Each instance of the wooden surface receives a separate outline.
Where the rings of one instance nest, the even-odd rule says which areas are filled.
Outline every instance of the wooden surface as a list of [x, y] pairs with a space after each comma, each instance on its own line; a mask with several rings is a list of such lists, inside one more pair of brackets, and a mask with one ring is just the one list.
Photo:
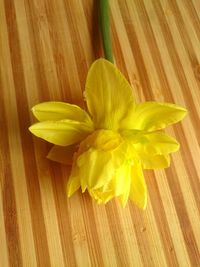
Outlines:
[[200, 267], [200, 183], [198, 175], [200, 171], [199, 131], [200, 94], [200, 0], [110, 0], [113, 41], [116, 64], [132, 84], [135, 96], [138, 101], [153, 100], [172, 102], [188, 107], [189, 115], [183, 122], [166, 130], [181, 142], [181, 150], [173, 155], [171, 167], [165, 170], [145, 172], [149, 193], [147, 211], [141, 211], [130, 202], [123, 210], [117, 201], [113, 201], [105, 206], [97, 206], [87, 194], [77, 193], [68, 200], [65, 194], [65, 185], [69, 172], [67, 167], [48, 161], [45, 157], [50, 147], [47, 143], [32, 137], [27, 128], [34, 120], [29, 109], [39, 101], [58, 100], [83, 105], [82, 93], [88, 68], [94, 59], [102, 56], [97, 23], [96, 0], [0, 0], [0, 64], [1, 68], [0, 91], [0, 219], [0, 267], [10, 267], [24, 266], [59, 267], [65, 266], [91, 267], [141, 267], [187, 266]]

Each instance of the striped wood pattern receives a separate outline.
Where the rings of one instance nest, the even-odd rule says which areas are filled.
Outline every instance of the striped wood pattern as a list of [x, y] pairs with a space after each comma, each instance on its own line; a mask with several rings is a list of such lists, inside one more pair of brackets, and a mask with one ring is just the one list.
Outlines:
[[117, 65], [132, 84], [136, 100], [153, 100], [173, 102], [189, 108], [189, 116], [181, 123], [167, 130], [181, 142], [181, 150], [173, 155], [171, 167], [165, 170], [145, 172], [149, 193], [148, 207], [145, 212], [138, 210], [131, 202], [123, 210], [115, 200], [104, 206], [98, 206], [85, 194], [77, 193], [68, 200], [65, 194], [65, 185], [69, 172], [69, 168], [48, 161], [45, 157], [50, 146], [46, 143], [31, 136], [27, 129], [33, 120], [30, 109], [35, 103], [51, 100], [59, 100], [83, 105], [82, 93], [88, 68], [94, 59], [102, 56], [97, 23], [96, 1], [88, 0], [0, 0], [0, 64], [1, 68], [0, 93], [0, 236], [1, 243], [0, 256], [0, 266], [5, 267], [63, 266], [96, 267], [152, 266], [159, 267], [169, 266], [196, 267], [200, 266], [200, 183], [198, 175], [200, 171], [199, 160], [200, 156], [198, 143], [200, 139], [199, 123], [200, 103], [200, 0], [110, 0], [112, 29], [114, 50]]

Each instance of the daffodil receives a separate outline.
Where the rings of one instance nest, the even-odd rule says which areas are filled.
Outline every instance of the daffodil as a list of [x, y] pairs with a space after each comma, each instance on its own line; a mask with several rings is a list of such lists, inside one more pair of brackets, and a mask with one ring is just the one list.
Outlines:
[[152, 102], [136, 103], [133, 96], [133, 91], [129, 83], [115, 66], [107, 60], [99, 59], [94, 62], [89, 70], [86, 82], [84, 95], [87, 103], [87, 111], [75, 105], [61, 102], [47, 102], [39, 104], [33, 107], [32, 112], [39, 121], [28, 129], [35, 135], [53, 144], [54, 144], [48, 155], [49, 159], [64, 163], [68, 163], [72, 162], [72, 168], [67, 187], [67, 194], [70, 196], [81, 187], [83, 193], [86, 189], [92, 197], [99, 203], [106, 203], [116, 196], [124, 207], [129, 198], [139, 207], [145, 209], [147, 201], [147, 190], [145, 180], [143, 174], [143, 169], [167, 168], [170, 164], [169, 154], [178, 150], [179, 146], [178, 141], [161, 131], [167, 126], [175, 123], [183, 119], [186, 114], [186, 109], [174, 104], [166, 103]]

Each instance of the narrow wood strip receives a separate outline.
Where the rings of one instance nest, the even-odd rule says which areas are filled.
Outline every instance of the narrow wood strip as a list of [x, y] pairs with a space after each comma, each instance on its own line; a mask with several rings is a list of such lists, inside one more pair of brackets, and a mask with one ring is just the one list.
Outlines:
[[[69, 212], [70, 221], [71, 229], [71, 233], [72, 237], [75, 256], [77, 264], [77, 266], [82, 266], [80, 265], [87, 266], [91, 266], [91, 260], [89, 250], [89, 244], [87, 238], [86, 228], [84, 222], [83, 215], [82, 217], [81, 200], [82, 202], [81, 192], [77, 192], [72, 196], [68, 199], [67, 204]], [[64, 229], [64, 224], [63, 227]]]
[[113, 17], [111, 16], [112, 31], [113, 41], [113, 46], [114, 54], [116, 54], [118, 55], [115, 60], [115, 63], [117, 67], [122, 73], [127, 80], [129, 80], [128, 70], [126, 66], [126, 63], [123, 56], [122, 50], [117, 33], [115, 23], [115, 21], [113, 21]]
[[[73, 24], [73, 13], [70, 12], [70, 10], [75, 10], [75, 6], [74, 5], [75, 3], [64, 1], [62, 1], [63, 3], [66, 18], [66, 22], [69, 26], [70, 24], [69, 31], [71, 37], [71, 41], [73, 45], [73, 52], [75, 59], [75, 63], [76, 61], [78, 75], [80, 83], [81, 90], [83, 91], [85, 90], [85, 86], [86, 78], [89, 67], [92, 62], [92, 58], [90, 58], [86, 59], [87, 55], [86, 50], [85, 52], [86, 46], [87, 43], [90, 48], [92, 46], [89, 42], [90, 39], [87, 33], [84, 39], [87, 39], [83, 41], [83, 37], [79, 30], [79, 25], [80, 17], [78, 16], [81, 16], [81, 20], [84, 26], [85, 23], [86, 25], [85, 18], [82, 13], [83, 12], [82, 8], [83, 8], [80, 4], [79, 7], [80, 13], [77, 17], [74, 13], [75, 20]], [[85, 103], [83, 103], [83, 95], [82, 97], [82, 101], [78, 103], [83, 107], [85, 106]], [[75, 89], [71, 89], [72, 91]]]
[[[196, 64], [193, 64], [193, 72], [197, 83], [199, 87], [200, 85], [200, 63], [199, 65], [200, 59], [199, 48], [200, 42], [200, 38], [198, 33], [197, 32], [196, 27], [197, 29], [200, 25], [200, 22], [199, 24], [195, 24], [195, 30], [193, 26], [194, 24], [192, 21], [193, 18], [191, 18], [191, 12], [188, 12], [187, 7], [183, 4], [182, 4], [177, 1], [177, 5], [183, 18], [183, 21], [188, 22], [184, 24], [186, 28], [194, 48], [195, 56], [197, 57], [197, 61]], [[198, 94], [199, 94], [199, 90], [192, 90]], [[193, 4], [195, 4], [194, 2]]]
[[[133, 87], [134, 92], [134, 96], [137, 102], [139, 102], [138, 95], [139, 95], [141, 95], [142, 91], [138, 86], [138, 81], [136, 81], [136, 76], [138, 76], [137, 70], [135, 65], [135, 61], [131, 50], [131, 44], [129, 41], [126, 30], [126, 24], [123, 23], [123, 10], [122, 6], [119, 5], [120, 2], [112, 1], [110, 1], [110, 6], [111, 20], [112, 24], [111, 25], [113, 37], [113, 43], [114, 55], [118, 55], [115, 58], [117, 67], [121, 70], [125, 77], [129, 80]], [[140, 96], [140, 100], [142, 97]]]
[[[184, 10], [184, 14], [182, 15], [174, 0], [172, 7], [169, 3], [169, 7], [171, 11], [171, 15], [165, 15], [166, 20], [169, 26], [177, 53], [180, 59], [181, 64], [182, 64], [186, 79], [187, 79], [191, 96], [193, 100], [198, 114], [199, 114], [200, 110], [200, 105], [199, 107], [200, 99], [200, 94], [198, 89], [199, 85], [199, 81], [198, 72], [200, 56], [198, 52], [200, 43], [196, 37], [195, 32], [191, 30], [192, 26], [193, 25], [189, 24], [188, 17], [182, 17], [185, 13], [184, 8], [183, 10], [181, 4], [182, 13]], [[162, 6], [164, 13], [166, 7]], [[184, 23], [185, 20], [188, 23]]]
[[198, 62], [194, 48], [192, 43], [191, 32], [190, 34], [187, 30], [186, 24], [183, 18], [180, 10], [176, 1], [169, 1], [169, 6], [174, 15], [174, 19], [178, 29], [181, 36], [182, 42], [186, 50], [192, 65], [194, 66], [199, 63]]
[[1, 95], [0, 100], [0, 113], [1, 117], [0, 121], [3, 126], [0, 132], [0, 138], [1, 158], [3, 167], [1, 175], [2, 175], [1, 182], [2, 202], [4, 218], [4, 224], [6, 236], [6, 241], [9, 258], [9, 262], [10, 266], [22, 266], [22, 258], [20, 241], [19, 232], [18, 221], [18, 217], [16, 205], [15, 193], [13, 181], [13, 175], [11, 166], [10, 151], [9, 143], [8, 138], [8, 130], [4, 104], [4, 99]]
[[51, 177], [53, 188], [55, 201], [57, 217], [59, 226], [59, 230], [61, 241], [63, 256], [64, 254], [65, 264], [68, 266], [77, 266], [77, 261], [75, 255], [75, 247], [73, 243], [72, 228], [71, 226], [70, 215], [71, 210], [68, 208], [67, 197], [65, 190], [66, 190], [66, 181], [64, 180], [68, 179], [69, 172], [69, 168], [65, 168], [65, 172], [62, 172], [62, 168], [61, 164], [56, 163], [49, 161], [49, 166]]
[[[41, 101], [49, 101], [50, 99], [47, 80], [48, 78], [45, 74], [43, 58], [42, 59], [41, 54], [43, 55], [42, 51], [41, 50], [41, 45], [38, 39], [38, 29], [36, 23], [36, 19], [34, 20], [35, 17], [32, 8], [31, 2], [30, 1], [26, 1], [24, 2], [24, 6], [26, 13], [26, 19], [28, 31], [28, 36], [30, 43], [31, 50], [32, 56], [32, 60], [33, 66], [31, 70], [34, 73], [35, 77], [36, 86], [37, 93]], [[32, 103], [30, 104], [34, 105], [38, 103], [38, 99], [36, 99], [32, 98]], [[32, 87], [27, 87], [27, 91], [28, 89], [30, 94], [33, 89], [33, 85], [30, 86]]]
[[[177, 181], [173, 179], [168, 179], [169, 186], [174, 200], [174, 204], [176, 208], [176, 210], [182, 230], [187, 249], [190, 259], [191, 265], [193, 266], [197, 266], [200, 262], [199, 253], [194, 234], [192, 231], [190, 226], [191, 222], [189, 221], [185, 206], [184, 200], [182, 196], [180, 187]], [[169, 177], [174, 175], [172, 174], [176, 172], [175, 167], [173, 163], [172, 163], [170, 168], [166, 170], [166, 172]]]
[[104, 266], [104, 258], [101, 251], [100, 246], [98, 235], [98, 230], [96, 224], [92, 202], [92, 200], [89, 195], [85, 193], [83, 196], [81, 204], [82, 211], [86, 229], [87, 236], [89, 247], [89, 252], [92, 266]]
[[[7, 161], [5, 166], [5, 156], [4, 152], [5, 148], [5, 142], [3, 138], [7, 135], [4, 128], [4, 130], [0, 132], [0, 239], [3, 245], [2, 244], [1, 251], [0, 262], [0, 266], [9, 266], [9, 255], [11, 247], [9, 249], [8, 245], [10, 242], [7, 243], [8, 236], [8, 224], [6, 228], [5, 221], [5, 216], [9, 216], [3, 212], [7, 212], [9, 214], [10, 211], [4, 209], [3, 198], [4, 198], [5, 176], [5, 168], [8, 163]], [[1, 103], [0, 108], [0, 125], [4, 125], [5, 123], [5, 114], [4, 107], [3, 103]], [[2, 71], [0, 67], [0, 88], [4, 87], [3, 86], [2, 79]], [[0, 98], [0, 102], [2, 98]], [[17, 226], [13, 226], [11, 227], [15, 227]], [[1, 49], [1, 44], [0, 47]]]
[[193, 29], [196, 33], [196, 34], [198, 38], [200, 43], [200, 22], [199, 11], [198, 7], [197, 10], [194, 5], [198, 6], [198, 1], [194, 1], [194, 2], [193, 4], [193, 1], [189, 1], [185, 0], [180, 2], [185, 6], [185, 7], [188, 12], [188, 13], [190, 17], [190, 21], [193, 25]]
[[100, 31], [99, 26], [98, 16], [99, 14], [99, 3], [96, 1], [89, 0], [87, 1], [82, 1], [83, 8], [88, 31], [89, 32], [88, 36], [90, 37], [91, 45], [91, 50], [93, 58], [96, 59], [103, 57], [103, 48]]
[[47, 4], [45, 4], [45, 1], [39, 1], [37, 0], [31, 1], [27, 0], [27, 4], [29, 15], [31, 19], [31, 23], [33, 28], [34, 34], [34, 38], [36, 38], [37, 52], [37, 49], [39, 53], [38, 55], [42, 64], [41, 68], [42, 72], [46, 77], [46, 81], [47, 87], [42, 89], [46, 91], [45, 92], [48, 90], [50, 95], [51, 93], [54, 97], [54, 92], [58, 91], [59, 85], [58, 78], [57, 76], [53, 52], [52, 50], [51, 37], [50, 39], [51, 34], [47, 18]]
[[59, 228], [59, 224], [56, 209], [56, 201], [53, 188], [54, 184], [52, 182], [51, 177], [51, 173], [49, 170], [49, 163], [47, 158], [46, 160], [46, 156], [48, 152], [45, 144], [39, 141], [35, 145], [35, 151], [37, 167], [38, 172], [39, 184], [41, 193], [41, 197], [43, 213], [45, 226], [47, 237], [48, 248], [50, 257], [50, 262], [51, 266], [55, 266], [64, 267], [65, 265], [64, 254], [62, 249], [61, 238]]
[[[63, 29], [62, 26], [62, 20], [59, 19], [62, 15], [61, 7], [58, 4], [59, 1], [57, 1], [54, 6], [52, 1], [46, 4], [46, 13], [50, 35], [49, 35], [51, 43], [52, 48], [52, 52], [55, 64], [57, 77], [58, 79], [59, 87], [54, 89], [52, 97], [51, 101], [52, 100], [58, 100], [62, 101], [66, 100], [66, 102], [71, 102], [71, 91], [69, 90], [70, 86], [69, 79], [67, 72], [64, 71], [68, 68], [67, 62], [65, 56], [66, 52], [62, 44], [63, 44], [61, 37], [66, 34]], [[62, 35], [61, 33], [62, 30]]]
[[[199, 217], [200, 217], [199, 208], [198, 209], [199, 204], [195, 201], [194, 193], [190, 180], [197, 178], [198, 180], [198, 177], [193, 177], [187, 172], [187, 168], [185, 166], [182, 156], [182, 150], [181, 148], [180, 153], [176, 153], [172, 155], [172, 159], [176, 168], [176, 173], [174, 174], [178, 181], [181, 190], [189, 220], [191, 224], [191, 228], [193, 232], [194, 234], [195, 232], [195, 240], [198, 248], [200, 251], [200, 240], [196, 237], [200, 236]], [[179, 168], [176, 167], [179, 166]]]
[[165, 255], [167, 266], [178, 266], [178, 262], [176, 254], [174, 250], [174, 241], [169, 229], [168, 220], [167, 222], [166, 214], [162, 200], [156, 180], [157, 179], [155, 178], [160, 179], [159, 177], [155, 177], [155, 173], [148, 171], [148, 174], [145, 175], [151, 201], [154, 215], [155, 217], [156, 222], [161, 238], [164, 248], [163, 248]]
[[[128, 27], [126, 28], [128, 39], [129, 37], [129, 41], [131, 44], [131, 48], [132, 52], [138, 72], [139, 77], [139, 81], [143, 89], [146, 93], [146, 100], [151, 100], [153, 99], [150, 88], [151, 88], [151, 85], [148, 76], [144, 60], [138, 41], [135, 31], [133, 27]], [[127, 4], [123, 3], [124, 2], [119, 2], [119, 6], [121, 7], [122, 5], [124, 13], [123, 16], [123, 21], [125, 24], [127, 20], [131, 17], [129, 11]]]
[[[72, 1], [61, 1], [64, 3], [65, 13], [67, 20], [67, 21], [70, 26], [70, 33], [74, 50], [74, 54], [76, 59], [76, 63], [79, 68], [80, 66], [79, 73], [79, 74], [81, 85], [84, 85], [85, 81], [85, 77], [87, 73], [87, 70], [92, 62], [95, 60], [93, 51], [95, 44], [93, 44], [92, 35], [92, 33], [90, 36], [89, 28], [94, 25], [92, 21], [90, 21], [90, 25], [87, 24], [86, 8], [92, 6], [88, 2], [82, 1], [76, 3]], [[98, 10], [94, 10], [94, 14], [90, 12], [91, 15], [95, 16], [95, 14]], [[94, 35], [98, 35], [98, 31], [94, 33], [96, 34]], [[86, 62], [90, 63], [89, 64], [85, 65]], [[83, 73], [81, 73], [80, 69], [82, 69]], [[84, 65], [86, 67], [87, 68], [83, 69]], [[97, 23], [96, 27], [97, 25], [98, 27], [98, 21]], [[82, 28], [82, 30], [79, 29]], [[94, 5], [96, 4], [95, 2]], [[72, 12], [69, 11], [71, 10]]]
[[[9, 261], [8, 250], [6, 236], [6, 230], [4, 222], [3, 202], [3, 197], [2, 199], [3, 193], [3, 186], [2, 182], [3, 182], [1, 178], [0, 183], [0, 239], [2, 243], [3, 244], [4, 244], [1, 248], [0, 265], [1, 266], [9, 266]], [[0, 163], [0, 172], [3, 173], [3, 165], [2, 167]], [[0, 152], [0, 159], [1, 163], [3, 163], [2, 156]]]
[[[135, 26], [137, 37], [140, 42], [139, 44], [143, 53], [146, 60], [146, 66], [148, 75], [152, 85], [151, 88], [153, 100], [162, 101], [173, 102], [172, 94], [170, 90], [170, 86], [169, 81], [167, 74], [167, 70], [164, 69], [164, 64], [162, 61], [162, 53], [159, 49], [159, 45], [157, 41], [157, 32], [154, 32], [151, 24], [158, 24], [156, 23], [151, 23], [149, 16], [148, 18], [148, 13], [146, 8], [142, 1], [136, 1], [135, 5], [129, 5], [130, 10], [135, 13], [135, 19], [132, 24]], [[149, 12], [152, 10], [149, 6]], [[157, 52], [152, 55], [153, 51]], [[142, 20], [141, 18], [142, 15]]]
[[[180, 19], [183, 23], [184, 21], [184, 27], [183, 31], [186, 31], [188, 36], [186, 39], [186, 45], [188, 42], [188, 40], [189, 38], [192, 45], [192, 51], [189, 50], [190, 46], [188, 46], [187, 52], [190, 56], [191, 58], [196, 57], [198, 61], [200, 60], [200, 56], [198, 52], [198, 48], [200, 43], [200, 41], [199, 37], [193, 26], [193, 24], [191, 20], [190, 15], [185, 5], [183, 4], [181, 5], [180, 1], [177, 1], [174, 3], [171, 4], [176, 6], [174, 10], [176, 9], [179, 14], [176, 19], [176, 17], [173, 19], [175, 20], [180, 32], [182, 31], [181, 26], [181, 24], [177, 18], [179, 18], [180, 15], [181, 17]], [[184, 38], [182, 38], [182, 42], [184, 43]], [[198, 27], [196, 23], [195, 25], [195, 28]], [[190, 61], [193, 63], [196, 63], [192, 61]], [[195, 66], [194, 64], [193, 67]], [[200, 27], [200, 24], [199, 25]]]
[[148, 209], [145, 213], [141, 213], [139, 209], [136, 207], [134, 203], [129, 203], [132, 222], [134, 226], [136, 236], [138, 245], [138, 248], [141, 256], [142, 262], [142, 266], [146, 267], [151, 266], [167, 266], [166, 260], [163, 249], [162, 248], [162, 243], [160, 239], [158, 230], [156, 225], [155, 224], [155, 219], [153, 216], [153, 214], [151, 206], [150, 200], [148, 197]]
[[124, 237], [122, 233], [122, 227], [120, 221], [120, 217], [117, 211], [116, 204], [113, 200], [112, 202], [107, 204], [105, 208], [110, 229], [109, 229], [111, 234], [114, 246], [115, 252], [117, 256], [117, 262], [119, 266], [131, 266], [131, 264], [129, 256], [126, 249], [120, 249], [120, 247], [125, 248], [126, 248], [126, 242]]
[[[200, 182], [197, 171], [194, 164], [193, 160], [191, 160], [192, 157], [191, 153], [192, 153], [189, 148], [189, 143], [188, 145], [187, 139], [183, 130], [181, 126], [179, 125], [177, 125], [175, 131], [177, 138], [181, 143], [182, 144], [181, 149], [181, 156], [183, 159], [185, 168], [186, 168], [188, 175], [189, 182], [191, 186], [196, 202], [196, 206], [200, 215], [200, 197], [199, 193], [200, 189]], [[198, 154], [197, 157], [198, 158], [199, 158]], [[200, 151], [199, 154], [200, 156]]]
[[[62, 36], [62, 41], [59, 41], [64, 44], [63, 48], [61, 51], [61, 57], [63, 57], [65, 63], [66, 62], [67, 62], [66, 69], [71, 70], [65, 74], [69, 75], [68, 76], [69, 82], [69, 86], [66, 86], [66, 90], [70, 91], [71, 97], [71, 102], [78, 104], [82, 103], [82, 94], [81, 87], [79, 79], [77, 79], [77, 69], [74, 55], [73, 51], [73, 47], [71, 41], [71, 37], [69, 32], [69, 28], [64, 15], [55, 18], [56, 25], [58, 25], [58, 21], [61, 25], [57, 26], [57, 30], [59, 34], [58, 36]], [[56, 56], [55, 54], [55, 58], [53, 58], [52, 47], [52, 42], [48, 41], [47, 43], [49, 47], [45, 47], [46, 52], [44, 53], [44, 51], [39, 51], [44, 54], [46, 54], [48, 52], [52, 58], [52, 61], [55, 62]], [[56, 73], [55, 65], [50, 62], [51, 61], [46, 60], [45, 65], [45, 69], [43, 70], [47, 70], [46, 69], [49, 64], [49, 68], [52, 68], [52, 71]], [[53, 87], [52, 88], [52, 83], [50, 84], [47, 80], [49, 89], [48, 87], [49, 92], [59, 91], [57, 85]], [[47, 37], [47, 41], [49, 38], [54, 41], [54, 48], [55, 46], [55, 42], [57, 42], [53, 36], [51, 32], [50, 36], [48, 32], [46, 33]], [[36, 31], [42, 33], [40, 24], [37, 24], [33, 26], [36, 27]], [[31, 6], [30, 11], [35, 10], [35, 15], [37, 19], [37, 9], [34, 10], [34, 6], [31, 3], [30, 8]], [[43, 38], [45, 37], [41, 34], [41, 42], [44, 42]], [[49, 23], [48, 22], [47, 18], [45, 13], [45, 22]], [[64, 10], [65, 9], [60, 9], [61, 14], [63, 14]], [[55, 80], [57, 80], [57, 76], [55, 73]], [[54, 95], [52, 95], [53, 100], [54, 99]], [[35, 18], [33, 16], [33, 22]], [[41, 48], [41, 45], [39, 45], [39, 48]], [[48, 72], [46, 75], [48, 76]], [[50, 12], [50, 10], [47, 11]], [[56, 52], [55, 49], [54, 52]]]
[[108, 220], [106, 213], [106, 210], [104, 205], [96, 205], [96, 203], [93, 203], [93, 204], [95, 219], [98, 231], [98, 236], [102, 253], [103, 256], [104, 266], [118, 266], [118, 259], [117, 261], [118, 256], [114, 247], [113, 240], [110, 231]]
[[190, 261], [183, 235], [178, 216], [177, 215], [170, 189], [168, 183], [168, 179], [174, 180], [173, 179], [175, 178], [171, 177], [167, 177], [167, 176], [164, 170], [157, 170], [156, 173], [156, 181], [158, 185], [162, 203], [164, 208], [168, 225], [173, 242], [173, 245], [171, 249], [170, 249], [172, 253], [175, 252], [178, 263], [177, 267], [180, 266], [186, 267], [190, 266]]
[[[138, 267], [143, 265], [143, 260], [141, 256], [138, 244], [136, 233], [130, 212], [130, 209], [132, 205], [135, 205], [130, 201], [132, 200], [129, 200], [126, 206], [127, 207], [122, 208], [120, 203], [118, 202], [120, 201], [116, 201], [117, 212], [118, 212], [120, 220], [120, 226], [121, 226], [125, 241], [127, 245], [126, 244], [127, 249], [127, 253], [129, 258], [130, 263], [134, 266], [138, 266]], [[134, 254], [133, 252], [134, 250]]]

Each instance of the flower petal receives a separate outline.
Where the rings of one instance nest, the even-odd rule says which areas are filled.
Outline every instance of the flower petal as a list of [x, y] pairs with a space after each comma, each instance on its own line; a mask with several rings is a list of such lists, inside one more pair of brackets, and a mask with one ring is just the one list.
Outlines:
[[111, 129], [116, 130], [120, 128], [120, 122], [127, 116], [129, 109], [134, 106], [134, 101], [131, 86], [125, 78], [117, 68], [113, 64], [108, 61], [104, 59], [99, 59], [94, 62], [89, 70], [86, 83], [85, 93], [88, 109], [93, 119], [96, 128]]
[[[179, 148], [179, 143], [173, 138], [164, 133], [160, 132], [154, 132], [152, 133], [144, 134], [139, 137], [138, 137], [137, 141], [138, 142], [133, 144], [136, 151], [142, 163], [142, 167], [145, 169], [156, 169], [165, 168], [169, 167], [170, 163], [170, 159], [168, 154], [177, 151]], [[136, 139], [133, 141], [136, 142]], [[130, 137], [129, 135], [129, 139], [130, 141]]]
[[46, 121], [37, 123], [28, 128], [30, 129], [29, 130], [36, 136], [56, 145], [65, 146], [67, 146], [78, 142], [85, 138], [93, 130], [91, 126], [85, 123], [77, 122], [79, 121], [67, 120], [63, 120], [61, 121]]
[[147, 154], [143, 154], [141, 158], [142, 167], [145, 169], [159, 169], [166, 168], [170, 166], [170, 158], [168, 154], [164, 155], [154, 155], [154, 156]]
[[86, 111], [85, 111], [78, 106], [62, 102], [56, 102], [50, 101], [52, 102], [45, 102], [35, 105], [32, 109], [32, 111], [35, 117], [40, 121], [55, 121], [67, 119], [82, 122], [91, 123], [91, 120], [89, 116]]
[[141, 156], [143, 154], [148, 154], [152, 156], [154, 155], [161, 154], [161, 155], [164, 154], [165, 155], [170, 153], [175, 152], [179, 149], [179, 143], [172, 137], [162, 132], [154, 132], [152, 133], [144, 134], [139, 137], [137, 141], [137, 143], [134, 143], [134, 147], [139, 155]]
[[147, 200], [147, 190], [146, 183], [144, 179], [142, 168], [140, 164], [138, 163], [132, 167], [132, 176], [130, 190], [129, 196], [132, 201], [140, 208], [144, 209], [146, 208]]
[[70, 176], [68, 181], [67, 184], [67, 196], [69, 197], [73, 195], [80, 187], [80, 181], [78, 176]]
[[114, 168], [112, 160], [110, 160], [111, 156], [111, 153], [98, 150], [97, 150], [90, 148], [89, 150], [84, 153], [79, 157], [77, 161], [77, 165], [80, 170], [79, 176], [80, 176], [81, 183], [81, 187], [84, 192], [86, 188], [92, 189], [96, 189], [102, 187], [102, 185], [108, 182], [113, 177], [115, 169]]
[[118, 168], [116, 168], [115, 174], [113, 178], [110, 180], [108, 184], [104, 184], [103, 186], [103, 190], [106, 191], [113, 191], [115, 196], [122, 196], [123, 194], [123, 201], [121, 201], [121, 202], [123, 206], [127, 203], [130, 188], [131, 174], [132, 165], [133, 165], [135, 160], [139, 160], [133, 146], [131, 146], [129, 142], [124, 142], [119, 148], [117, 154], [115, 151], [115, 157], [122, 158], [119, 162]]
[[104, 192], [100, 190], [102, 189], [95, 189], [97, 190], [92, 189], [88, 189], [89, 194], [96, 200], [98, 204], [103, 204], [101, 203], [105, 204], [115, 196], [113, 192]]
[[126, 185], [127, 175], [128, 172], [127, 171], [129, 166], [127, 164], [123, 164], [123, 165], [119, 167], [116, 171], [114, 176], [109, 182], [109, 183], [104, 185], [102, 190], [106, 192], [113, 192], [114, 196], [116, 197], [121, 195], [125, 193], [126, 189]]
[[67, 192], [67, 196], [69, 197], [74, 194], [74, 192], [78, 190], [80, 186], [80, 179], [78, 173], [78, 169], [76, 165], [76, 161], [78, 157], [78, 153], [76, 152], [75, 151], [73, 158], [74, 158], [71, 172], [70, 176], [67, 182], [67, 186], [66, 190]]
[[129, 129], [135, 129], [149, 131], [153, 131], [165, 128], [167, 126], [175, 123], [183, 119], [187, 113], [187, 110], [181, 107], [174, 104], [163, 103], [155, 102], [147, 102], [140, 104], [136, 105], [134, 115], [132, 118], [132, 123], [129, 124]]
[[73, 159], [73, 154], [78, 150], [77, 145], [71, 145], [66, 147], [54, 145], [49, 152], [47, 156], [47, 158], [53, 161], [55, 161], [63, 164], [72, 165]]
[[86, 191], [86, 188], [91, 189], [96, 189], [101, 187], [106, 184], [114, 177], [116, 169], [123, 164], [127, 151], [127, 144], [123, 140], [119, 134], [108, 130], [96, 130], [84, 140], [80, 144], [78, 152], [78, 157], [76, 163], [77, 167], [79, 170], [79, 175], [81, 182], [82, 191]]
[[131, 174], [131, 168], [132, 170], [131, 164], [126, 164], [128, 165], [123, 165], [119, 171], [118, 175], [120, 175], [125, 179], [123, 179], [124, 181], [122, 194], [119, 197], [119, 199], [121, 203], [122, 207], [126, 207], [125, 206], [128, 200], [130, 192], [131, 180], [132, 179]]

